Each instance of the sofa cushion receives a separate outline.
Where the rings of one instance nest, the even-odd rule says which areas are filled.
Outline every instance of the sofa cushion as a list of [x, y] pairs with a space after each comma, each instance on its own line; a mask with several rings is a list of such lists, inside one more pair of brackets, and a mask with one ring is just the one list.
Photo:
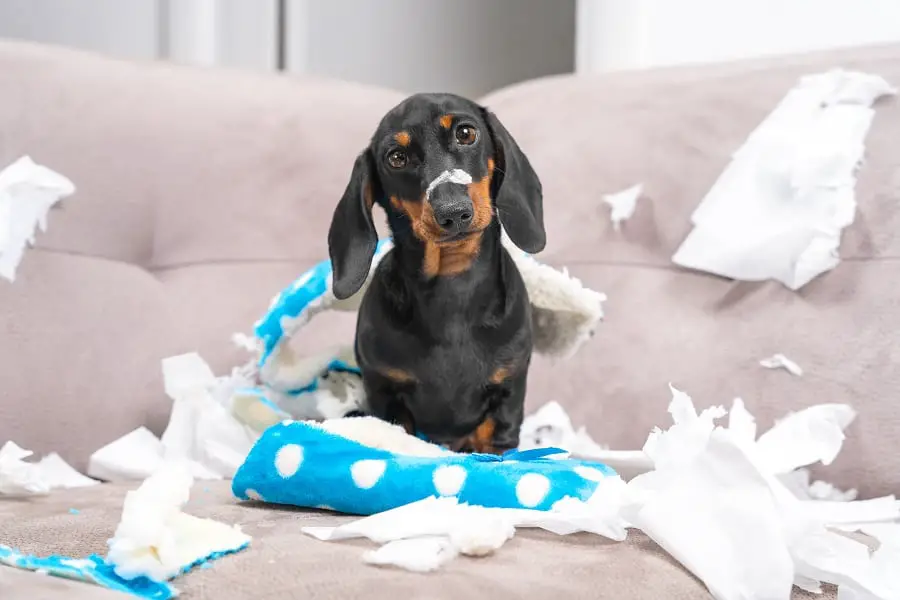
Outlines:
[[[237, 503], [224, 481], [213, 484], [196, 483], [186, 513], [238, 524], [253, 538], [249, 549], [213, 562], [211, 569], [198, 569], [174, 581], [184, 600], [215, 598], [221, 600], [309, 598], [387, 600], [397, 597], [456, 600], [462, 597], [539, 599], [552, 598], [584, 599], [691, 600], [706, 596], [705, 587], [644, 535], [632, 529], [626, 541], [619, 543], [588, 534], [558, 536], [540, 531], [523, 529], [493, 556], [478, 559], [459, 557], [430, 575], [364, 565], [360, 558], [365, 550], [377, 547], [368, 541], [320, 542], [301, 533], [302, 526], [338, 525], [353, 518], [328, 513], [280, 509], [253, 503]], [[19, 503], [0, 503], [0, 526], [5, 543], [34, 554], [58, 553], [75, 557], [106, 552], [106, 542], [117, 525], [125, 492], [134, 486], [109, 485], [62, 493]], [[834, 599], [832, 589], [821, 599]], [[70, 515], [69, 508], [76, 508], [80, 514]]]
[[[840, 67], [879, 74], [900, 86], [900, 45], [720, 65], [584, 77], [556, 77], [522, 84], [485, 98], [528, 155], [542, 178], [549, 244], [538, 258], [569, 269], [589, 286], [607, 293], [606, 318], [595, 337], [573, 358], [556, 364], [541, 360], [530, 373], [528, 399], [531, 408], [555, 398], [600, 442], [622, 449], [640, 448], [652, 426], [668, 423], [669, 381], [693, 396], [699, 407], [726, 404], [739, 395], [760, 421], [760, 432], [789, 411], [820, 403], [848, 402], [861, 413], [836, 464], [816, 471], [822, 477], [846, 487], [858, 487], [863, 496], [900, 492], [900, 457], [892, 448], [900, 433], [900, 406], [895, 399], [900, 378], [900, 307], [895, 283], [900, 275], [900, 151], [900, 98], [878, 101], [857, 188], [857, 220], [844, 232], [840, 265], [795, 293], [776, 283], [736, 282], [675, 267], [670, 258], [690, 230], [690, 215], [740, 145], [802, 75]], [[640, 182], [646, 185], [633, 217], [616, 232], [601, 196]], [[803, 377], [763, 369], [757, 362], [780, 351], [806, 369]]]
[[[72, 50], [0, 41], [0, 169], [24, 154], [72, 179], [78, 190], [50, 214], [48, 232], [38, 235], [36, 248], [26, 252], [14, 284], [0, 279], [0, 441], [10, 439], [41, 454], [55, 450], [82, 470], [91, 452], [142, 424], [161, 434], [171, 405], [162, 392], [160, 360], [169, 355], [198, 350], [220, 374], [248, 358], [228, 342], [233, 331], [248, 332], [276, 292], [326, 255], [326, 233], [335, 204], [345, 186], [355, 155], [364, 147], [382, 114], [402, 97], [394, 92], [316, 78], [284, 77], [114, 60]], [[352, 339], [352, 322], [343, 319], [345, 339]]]

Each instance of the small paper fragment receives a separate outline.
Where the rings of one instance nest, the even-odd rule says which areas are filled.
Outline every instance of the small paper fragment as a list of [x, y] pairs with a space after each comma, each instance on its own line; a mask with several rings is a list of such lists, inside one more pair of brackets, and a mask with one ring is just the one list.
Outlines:
[[151, 476], [163, 463], [163, 449], [161, 441], [148, 429], [142, 426], [120, 438], [100, 448], [91, 455], [88, 466], [88, 475], [97, 479], [114, 482], [145, 479]]
[[561, 448], [578, 458], [594, 460], [610, 466], [626, 480], [638, 474], [652, 470], [654, 462], [641, 450], [611, 450], [593, 440], [584, 427], [575, 429], [567, 413], [558, 402], [552, 401], [545, 404], [532, 414], [525, 417], [520, 430], [519, 450], [547, 447]]
[[0, 449], [0, 495], [17, 497], [49, 494], [51, 487], [45, 479], [38, 465], [34, 463], [29, 463], [24, 461], [34, 453], [20, 447], [12, 441], [8, 441]]
[[760, 360], [759, 363], [762, 367], [769, 369], [776, 369], [781, 368], [798, 377], [803, 375], [803, 370], [798, 364], [785, 356], [784, 354], [776, 353], [770, 357]]
[[35, 163], [29, 156], [23, 156], [0, 172], [0, 275], [11, 282], [15, 280], [17, 269], [22, 259], [26, 247], [34, 244], [37, 227], [44, 233], [47, 228], [49, 210], [63, 198], [75, 193], [75, 186], [70, 180], [46, 167]]
[[37, 464], [44, 480], [49, 484], [52, 489], [62, 488], [69, 489], [94, 486], [99, 484], [100, 482], [84, 475], [75, 469], [65, 461], [56, 453], [51, 453], [46, 456]]
[[449, 539], [442, 536], [429, 536], [407, 539], [402, 539], [389, 542], [377, 549], [368, 551], [363, 554], [363, 561], [368, 564], [380, 566], [395, 566], [412, 572], [425, 573], [434, 571], [454, 558], [458, 552]]
[[643, 183], [640, 183], [621, 191], [603, 195], [603, 202], [610, 207], [610, 219], [614, 230], [619, 231], [623, 222], [631, 218], [636, 208], [636, 203], [643, 191]]
[[856, 418], [856, 412], [847, 404], [822, 404], [789, 414], [760, 436], [755, 445], [755, 457], [764, 471], [773, 474], [782, 474], [818, 462], [827, 465], [831, 464], [840, 451], [845, 438], [844, 429]]

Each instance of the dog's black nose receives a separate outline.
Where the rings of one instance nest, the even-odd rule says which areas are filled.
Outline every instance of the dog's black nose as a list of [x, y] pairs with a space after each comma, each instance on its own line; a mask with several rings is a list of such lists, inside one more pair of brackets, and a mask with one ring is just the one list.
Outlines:
[[466, 230], [472, 222], [473, 216], [473, 208], [471, 202], [467, 199], [464, 201], [458, 200], [440, 203], [439, 205], [433, 206], [434, 218], [438, 225], [445, 231], [449, 233], [457, 233]]

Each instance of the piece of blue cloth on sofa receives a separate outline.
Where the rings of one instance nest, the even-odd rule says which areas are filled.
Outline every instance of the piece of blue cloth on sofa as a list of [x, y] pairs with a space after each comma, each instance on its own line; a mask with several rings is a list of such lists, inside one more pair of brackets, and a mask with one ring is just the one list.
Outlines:
[[310, 508], [325, 508], [348, 514], [371, 515], [432, 496], [456, 496], [460, 502], [487, 507], [548, 510], [565, 496], [587, 501], [602, 478], [617, 475], [609, 466], [591, 461], [551, 458], [559, 449], [513, 451], [502, 456], [452, 453], [429, 457], [407, 455], [371, 447], [330, 432], [311, 422], [285, 421], [266, 430], [234, 477], [232, 488], [237, 498]]

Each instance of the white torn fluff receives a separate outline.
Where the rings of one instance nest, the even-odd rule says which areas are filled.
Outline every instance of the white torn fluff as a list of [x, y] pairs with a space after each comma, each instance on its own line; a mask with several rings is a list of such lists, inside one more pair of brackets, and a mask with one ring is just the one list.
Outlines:
[[615, 193], [603, 195], [603, 202], [610, 207], [610, 220], [614, 230], [618, 231], [621, 227], [621, 223], [631, 218], [635, 210], [637, 201], [643, 192], [643, 182], [626, 189]]
[[473, 179], [469, 173], [459, 168], [451, 170], [446, 170], [439, 175], [428, 184], [425, 194], [426, 199], [430, 199], [433, 190], [439, 185], [446, 183], [454, 183], [464, 185], [472, 184]]
[[857, 168], [861, 164], [865, 148], [865, 138], [875, 115], [871, 105], [880, 97], [897, 93], [881, 76], [838, 69], [801, 78], [766, 119], [749, 136], [744, 145], [734, 152], [733, 159], [690, 217], [694, 227], [672, 258], [674, 264], [742, 281], [776, 280], [795, 291], [841, 262], [838, 253], [842, 230], [854, 221], [856, 209], [855, 189]]
[[188, 500], [193, 482], [189, 467], [182, 463], [166, 463], [136, 489], [126, 495], [121, 520], [109, 545], [107, 560], [112, 564], [117, 575], [126, 579], [145, 576], [155, 581], [166, 581], [182, 573], [192, 565], [213, 555], [238, 551], [250, 543], [251, 538], [240, 530], [239, 525], [231, 526], [209, 519], [203, 519], [186, 514], [181, 509]]
[[760, 366], [769, 369], [776, 369], [781, 368], [798, 377], [803, 375], [803, 370], [798, 364], [787, 357], [783, 354], [777, 353], [769, 357], [759, 361]]
[[36, 163], [29, 156], [23, 156], [0, 172], [0, 276], [13, 282], [26, 247], [34, 244], [37, 227], [44, 233], [47, 228], [49, 210], [63, 198], [75, 193], [75, 185], [64, 176]]
[[141, 427], [99, 449], [90, 457], [88, 473], [96, 477], [112, 481], [145, 479], [154, 473], [167, 460], [183, 461], [190, 466], [192, 477], [208, 480], [232, 478], [260, 434], [238, 420], [231, 409], [232, 390], [243, 383], [242, 373], [238, 370], [226, 377], [216, 377], [205, 361], [196, 352], [166, 358], [162, 362], [165, 391], [173, 401], [170, 419], [161, 439], [145, 428]]
[[44, 495], [55, 489], [67, 489], [92, 486], [100, 482], [83, 475], [73, 468], [56, 453], [49, 454], [38, 462], [26, 462], [26, 459], [32, 456], [33, 452], [23, 449], [10, 440], [0, 448], [0, 496], [18, 497]]
[[[476, 554], [497, 550], [516, 527], [539, 527], [560, 535], [584, 531], [623, 541], [628, 525], [642, 530], [706, 584], [713, 597], [722, 600], [750, 598], [789, 599], [793, 585], [809, 590], [819, 589], [822, 582], [839, 585], [840, 597], [855, 600], [895, 600], [900, 597], [900, 572], [895, 567], [900, 551], [900, 504], [893, 496], [863, 501], [825, 501], [798, 494], [796, 485], [785, 485], [786, 475], [815, 462], [829, 463], [839, 453], [845, 430], [856, 414], [850, 406], [837, 404], [814, 406], [787, 416], [757, 438], [757, 422], [738, 398], [729, 412], [719, 405], [697, 412], [689, 395], [673, 388], [669, 409], [673, 423], [668, 429], [653, 429], [640, 453], [654, 470], [640, 474], [628, 483], [617, 477], [604, 477], [588, 502], [568, 498], [555, 504], [551, 511], [492, 509], [461, 504], [453, 497], [430, 498], [336, 527], [307, 527], [303, 532], [324, 541], [364, 537], [386, 546], [367, 555], [366, 561], [421, 571], [434, 570], [466, 549]], [[572, 436], [571, 424], [561, 407], [549, 407], [542, 413], [557, 430], [552, 433]], [[881, 542], [881, 549], [870, 557], [865, 545], [835, 533], [834, 529], [860, 532]], [[544, 435], [535, 445], [555, 445], [560, 438]], [[728, 413], [728, 427], [715, 423]]]

